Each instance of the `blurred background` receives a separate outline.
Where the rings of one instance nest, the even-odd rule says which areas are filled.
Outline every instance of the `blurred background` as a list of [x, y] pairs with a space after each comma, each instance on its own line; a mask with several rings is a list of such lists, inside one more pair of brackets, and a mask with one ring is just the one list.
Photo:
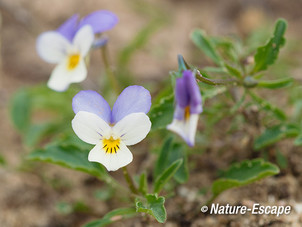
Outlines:
[[[182, 54], [188, 62], [200, 67], [211, 66], [211, 62], [196, 50], [189, 36], [194, 28], [200, 28], [214, 36], [235, 36], [243, 40], [250, 39], [256, 30], [266, 40], [272, 32], [276, 19], [282, 17], [288, 21], [287, 44], [282, 50], [287, 49], [286, 60], [291, 66], [288, 74], [301, 81], [301, 54], [302, 16], [301, 12], [302, 1], [258, 0], [158, 0], [86, 0], [54, 0], [50, 1], [40, 0], [0, 0], [0, 43], [1, 47], [0, 84], [0, 227], [25, 226], [79, 226], [94, 217], [100, 217], [115, 207], [115, 201], [108, 202], [103, 197], [96, 202], [91, 194], [95, 193], [95, 180], [82, 173], [78, 173], [48, 164], [41, 165], [43, 174], [38, 175], [33, 171], [26, 171], [30, 168], [24, 160], [26, 149], [22, 145], [20, 136], [10, 122], [8, 113], [9, 101], [13, 93], [23, 87], [46, 82], [53, 67], [39, 59], [35, 49], [35, 42], [38, 35], [42, 32], [55, 29], [73, 14], [77, 13], [83, 16], [100, 9], [110, 10], [118, 16], [119, 22], [115, 28], [106, 33], [109, 38], [110, 61], [114, 70], [125, 67], [125, 71], [115, 73], [129, 73], [134, 77], [137, 84], [149, 83], [154, 85], [168, 79], [169, 71], [177, 69], [177, 54]], [[270, 187], [284, 187], [284, 198], [290, 200], [302, 197], [297, 195], [301, 189], [301, 182], [292, 177], [282, 179], [281, 183], [268, 179]], [[97, 78], [103, 66], [99, 51], [94, 51], [91, 56], [92, 61], [87, 80], [83, 84], [84, 88], [94, 89], [93, 80]], [[182, 217], [183, 222], [168, 221], [167, 226], [209, 226], [215, 222], [208, 218], [203, 222], [197, 219], [190, 221], [190, 217]], [[119, 223], [118, 226], [145, 226], [138, 220], [131, 220], [124, 223]], [[254, 187], [254, 192], [267, 201], [267, 191], [261, 191], [259, 185]], [[240, 226], [240, 221], [227, 217], [219, 223], [236, 223]], [[235, 200], [236, 191], [223, 197], [230, 203]], [[297, 165], [302, 163], [301, 155], [296, 158]], [[296, 223], [300, 222], [299, 216], [291, 217]], [[250, 192], [243, 191], [249, 199]], [[182, 208], [190, 212], [190, 206]], [[100, 197], [104, 196], [102, 191], [98, 191]], [[88, 208], [95, 205], [92, 212]], [[199, 179], [205, 179], [201, 175]]]

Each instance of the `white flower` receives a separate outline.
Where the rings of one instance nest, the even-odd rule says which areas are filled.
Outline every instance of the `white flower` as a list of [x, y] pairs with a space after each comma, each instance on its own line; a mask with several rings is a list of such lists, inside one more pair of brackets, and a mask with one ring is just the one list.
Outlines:
[[56, 31], [51, 31], [43, 33], [38, 37], [37, 42], [37, 49], [38, 53], [42, 59], [49, 63], [58, 64], [53, 71], [47, 84], [49, 88], [50, 88], [56, 91], [64, 91], [68, 88], [71, 83], [75, 83], [83, 81], [87, 76], [87, 70], [84, 59], [88, 53], [94, 39], [94, 34], [92, 29], [90, 25], [85, 25], [77, 31], [72, 41], [70, 41], [60, 33]]
[[127, 145], [133, 145], [144, 139], [150, 130], [151, 126], [151, 123], [147, 115], [143, 113], [134, 113], [125, 117], [113, 126], [108, 125], [105, 121], [93, 113], [81, 111], [76, 114], [76, 115], [72, 122], [73, 129], [80, 139], [87, 143], [97, 145], [89, 152], [88, 160], [101, 163], [106, 167], [108, 171], [114, 171], [132, 162], [133, 157], [131, 152], [127, 147]]
[[80, 91], [73, 99], [73, 109], [76, 114], [72, 122], [72, 127], [74, 131], [80, 139], [87, 143], [95, 145], [88, 155], [88, 160], [94, 162], [98, 162], [105, 166], [108, 171], [114, 171], [130, 163], [133, 158], [132, 154], [127, 147], [138, 143], [146, 137], [151, 128], [151, 123], [149, 117], [145, 114], [149, 111], [151, 104], [151, 97], [149, 91], [140, 86], [129, 86], [122, 92], [116, 101], [112, 109], [103, 97], [96, 92], [92, 91]]

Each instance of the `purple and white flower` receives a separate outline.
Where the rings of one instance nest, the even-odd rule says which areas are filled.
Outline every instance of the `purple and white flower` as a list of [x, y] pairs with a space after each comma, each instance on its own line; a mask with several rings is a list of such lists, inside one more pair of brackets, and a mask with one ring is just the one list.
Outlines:
[[36, 47], [39, 55], [44, 61], [57, 65], [53, 71], [47, 84], [49, 88], [59, 92], [64, 91], [68, 88], [71, 83], [75, 83], [82, 82], [87, 76], [87, 68], [84, 60], [94, 42], [94, 34], [100, 33], [110, 29], [117, 23], [118, 19], [114, 14], [108, 11], [97, 11], [87, 16], [80, 21], [78, 15], [75, 15], [70, 18], [55, 31], [44, 32], [38, 37]]
[[146, 114], [150, 110], [151, 104], [151, 97], [149, 91], [142, 87], [134, 85], [124, 89], [117, 99], [112, 109], [103, 97], [94, 91], [89, 90], [79, 92], [73, 99], [72, 106], [76, 115], [72, 121], [72, 127], [74, 131], [80, 139], [87, 143], [95, 145], [88, 155], [88, 160], [92, 162], [98, 162], [105, 166], [108, 171], [114, 171], [129, 164], [133, 158], [132, 154], [126, 146], [137, 144], [145, 138], [149, 132], [151, 127], [151, 123], [149, 118]]
[[169, 124], [166, 128], [176, 133], [182, 137], [186, 142], [190, 146], [194, 146], [195, 142], [195, 137], [199, 116], [202, 111], [202, 100], [201, 96], [195, 77], [194, 73], [190, 70], [186, 70], [182, 72], [182, 77], [176, 79], [175, 95], [176, 103], [176, 107], [174, 113], [174, 118], [171, 124]]

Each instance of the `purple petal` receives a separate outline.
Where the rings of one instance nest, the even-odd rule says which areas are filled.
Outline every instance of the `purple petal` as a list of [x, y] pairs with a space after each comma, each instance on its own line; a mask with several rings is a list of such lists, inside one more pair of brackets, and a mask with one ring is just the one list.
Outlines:
[[151, 96], [148, 90], [141, 86], [133, 85], [135, 86], [130, 86], [124, 89], [117, 99], [113, 107], [112, 112], [112, 123], [115, 123], [119, 121], [126, 116], [132, 113], [136, 113], [141, 112], [146, 113], [150, 110], [151, 104]]
[[90, 14], [85, 17], [80, 21], [78, 29], [87, 24], [91, 26], [92, 26], [93, 30], [95, 34], [103, 32], [112, 28], [117, 24], [118, 20], [117, 16], [111, 12], [109, 11], [103, 10], [99, 10], [101, 11], [97, 11]]
[[183, 72], [183, 78], [186, 82], [186, 85], [187, 91], [189, 95], [190, 109], [190, 113], [201, 113], [202, 111], [202, 99], [199, 88], [196, 81], [194, 74], [189, 70], [187, 70]]
[[75, 14], [63, 23], [57, 30], [57, 32], [58, 32], [70, 41], [72, 41], [73, 38], [77, 30], [77, 25], [79, 17], [77, 14]]
[[190, 105], [190, 114], [198, 114], [202, 112], [203, 110], [202, 105], [200, 104], [198, 105]]
[[184, 119], [185, 109], [181, 107], [178, 105], [177, 104], [174, 112], [174, 118], [179, 119], [177, 120], [182, 120]]
[[189, 95], [187, 90], [186, 81], [184, 77], [181, 77], [176, 79], [175, 96], [177, 104], [182, 108], [184, 108], [189, 105]]
[[95, 39], [92, 45], [92, 48], [99, 48], [105, 45], [106, 43], [107, 45], [108, 40], [109, 39], [105, 37], [103, 38]]
[[74, 97], [72, 101], [72, 105], [74, 113], [76, 114], [80, 111], [84, 111], [96, 114], [108, 123], [110, 123], [111, 115], [111, 109], [108, 103], [107, 102], [101, 95], [94, 91], [90, 90], [84, 90], [86, 91], [81, 91], [77, 94]]

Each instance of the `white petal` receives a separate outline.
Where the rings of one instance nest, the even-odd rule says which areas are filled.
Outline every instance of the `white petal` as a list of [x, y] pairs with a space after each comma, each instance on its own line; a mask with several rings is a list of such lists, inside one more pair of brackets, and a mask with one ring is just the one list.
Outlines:
[[96, 162], [100, 163], [105, 166], [108, 171], [114, 171], [131, 163], [133, 159], [133, 155], [123, 142], [120, 142], [120, 149], [116, 152], [118, 153], [108, 153], [103, 149], [103, 145], [102, 141], [101, 141], [91, 150], [88, 156], [88, 160], [92, 162]]
[[110, 133], [111, 129], [111, 128], [105, 121], [95, 114], [88, 112], [83, 111], [79, 111], [75, 116], [73, 120], [72, 121], [72, 127], [74, 131], [80, 139], [87, 143], [92, 144], [96, 144], [100, 142], [103, 137]]
[[73, 40], [73, 43], [77, 48], [83, 57], [85, 57], [91, 47], [94, 40], [94, 34], [91, 26], [89, 25], [85, 25], [77, 32]]
[[75, 69], [69, 71], [70, 77], [70, 81], [73, 83], [81, 82], [86, 79], [87, 75], [87, 70], [86, 65], [84, 59], [80, 59], [80, 61], [78, 65]]
[[50, 32], [45, 32], [43, 33], [38, 37], [36, 45], [37, 51], [40, 57], [44, 60], [49, 63], [58, 63], [60, 62], [66, 57], [68, 49], [70, 49], [71, 45], [69, 41], [63, 36], [59, 33], [54, 31], [48, 31]]
[[59, 92], [64, 91], [68, 88], [71, 83], [74, 83], [83, 81], [87, 76], [87, 69], [85, 63], [83, 59], [81, 59], [78, 65], [75, 69], [71, 70], [68, 70], [67, 65], [68, 58], [66, 58], [58, 65], [57, 65], [53, 71], [47, 84], [49, 88]]
[[63, 62], [56, 66], [54, 70], [53, 70], [49, 80], [48, 81], [47, 86], [53, 90], [60, 92], [64, 91], [69, 87], [70, 83], [70, 78], [68, 77], [68, 73], [66, 67], [66, 61], [63, 61]]
[[114, 134], [121, 138], [122, 141], [127, 145], [133, 145], [137, 143], [138, 143], [145, 138], [150, 130], [151, 126], [151, 122], [148, 116], [144, 113], [133, 113], [128, 115], [118, 122], [116, 124], [113, 128], [113, 130]]
[[188, 120], [179, 120], [174, 118], [172, 123], [166, 127], [168, 129], [176, 133], [182, 137], [188, 144], [190, 146], [194, 146], [195, 142], [195, 137], [198, 121], [199, 115], [197, 114], [191, 114]]

